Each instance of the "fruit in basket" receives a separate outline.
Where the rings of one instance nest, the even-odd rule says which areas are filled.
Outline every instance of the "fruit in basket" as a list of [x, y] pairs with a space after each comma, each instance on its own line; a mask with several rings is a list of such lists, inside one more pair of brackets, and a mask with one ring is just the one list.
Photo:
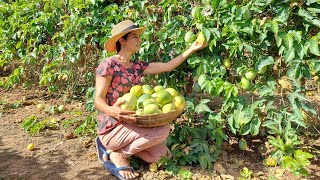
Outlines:
[[154, 87], [154, 90], [156, 93], [162, 90], [164, 90], [164, 87], [160, 85], [158, 85]]
[[156, 100], [158, 101], [161, 106], [162, 104], [162, 106], [171, 102], [173, 98], [173, 97], [169, 92], [165, 90], [160, 90], [162, 91], [157, 92]]
[[143, 85], [142, 88], [143, 88], [143, 92], [144, 94], [148, 94], [152, 95], [154, 93], [154, 89], [149, 85]]
[[157, 97], [157, 93], [154, 93], [150, 96], [155, 99]]
[[137, 102], [137, 100], [136, 96], [132, 93], [127, 93], [122, 96], [123, 97], [118, 98], [117, 102], [118, 101], [119, 101], [123, 99], [125, 100], [125, 102], [119, 106], [121, 107], [119, 108], [126, 110], [135, 110]]
[[143, 94], [137, 99], [137, 103], [136, 107], [138, 108], [142, 108], [143, 106], [143, 102], [146, 100], [151, 98], [151, 95], [146, 93], [144, 94]]
[[183, 96], [179, 95], [179, 96], [174, 97], [172, 101], [172, 102], [176, 109], [180, 109], [185, 107], [186, 103], [185, 98]]
[[168, 113], [174, 110], [175, 110], [175, 106], [171, 103], [167, 103], [169, 104], [165, 104], [162, 108], [162, 112], [164, 113]]
[[136, 115], [143, 115], [144, 113], [144, 109], [139, 109], [136, 111]]
[[152, 114], [159, 113], [159, 109], [158, 105], [154, 104], [149, 104], [145, 106], [144, 105], [143, 114]]
[[143, 107], [144, 107], [150, 104], [154, 104], [158, 106], [159, 106], [159, 104], [155, 99], [149, 98], [151, 99], [146, 99], [143, 103]]
[[143, 94], [143, 89], [141, 85], [136, 85], [132, 87], [131, 86], [130, 93], [131, 93], [135, 95], [137, 99], [139, 97]]
[[165, 90], [169, 92], [173, 97], [175, 97], [179, 95], [178, 91], [173, 88], [166, 88]]

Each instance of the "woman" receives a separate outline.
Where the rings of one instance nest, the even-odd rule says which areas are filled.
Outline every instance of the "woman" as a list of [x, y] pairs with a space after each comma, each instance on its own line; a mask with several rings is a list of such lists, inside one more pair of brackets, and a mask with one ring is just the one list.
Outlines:
[[[137, 127], [127, 122], [134, 122], [136, 118], [129, 116], [136, 112], [119, 109], [123, 101], [117, 101], [117, 99], [129, 91], [132, 86], [137, 84], [141, 84], [140, 80], [143, 75], [150, 74], [154, 74], [172, 71], [183, 62], [193, 53], [198, 50], [203, 48], [208, 44], [199, 44], [195, 41], [190, 48], [177, 57], [166, 63], [159, 62], [157, 63], [150, 63], [143, 61], [131, 61], [131, 56], [135, 53], [139, 51], [141, 40], [140, 36], [146, 28], [144, 27], [140, 28], [129, 20], [125, 20], [114, 26], [111, 32], [112, 36], [105, 44], [105, 49], [109, 52], [117, 52], [117, 54], [102, 61], [98, 67], [96, 73], [96, 88], [94, 104], [99, 111], [98, 118], [98, 135], [96, 142], [99, 159], [109, 171], [120, 179], [132, 179], [138, 176], [129, 165], [128, 158], [133, 155], [149, 163], [158, 162], [162, 156], [170, 157], [170, 151], [164, 143], [169, 134], [170, 130], [169, 125], [151, 128]], [[107, 157], [102, 159], [103, 151]], [[104, 148], [106, 148], [107, 152], [104, 152]]]

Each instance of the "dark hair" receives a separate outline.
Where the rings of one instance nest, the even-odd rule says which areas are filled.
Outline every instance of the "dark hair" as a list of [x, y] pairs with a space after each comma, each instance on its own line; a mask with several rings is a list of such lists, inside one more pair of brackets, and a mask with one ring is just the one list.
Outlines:
[[[119, 39], [116, 43], [116, 50], [118, 53], [121, 49], [121, 45], [119, 41]], [[125, 35], [120, 38], [123, 38], [125, 41], [127, 38], [129, 33], [125, 34]]]

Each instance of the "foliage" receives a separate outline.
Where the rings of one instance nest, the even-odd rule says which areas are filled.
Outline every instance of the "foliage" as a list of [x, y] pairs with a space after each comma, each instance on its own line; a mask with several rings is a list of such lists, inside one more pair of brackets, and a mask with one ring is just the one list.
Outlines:
[[37, 134], [41, 131], [47, 128], [56, 129], [57, 127], [56, 121], [53, 119], [49, 119], [49, 118], [41, 120], [38, 120], [35, 116], [31, 116], [26, 118], [25, 118], [22, 123], [21, 127], [32, 136]]
[[[167, 141], [174, 157], [166, 162], [167, 170], [179, 174], [178, 165], [199, 164], [203, 169], [212, 168], [212, 164], [217, 160], [223, 141], [227, 141], [230, 136], [245, 139], [254, 136], [266, 136], [274, 148], [272, 154], [282, 166], [291, 169], [294, 174], [306, 175], [305, 170], [307, 159], [312, 155], [306, 155], [301, 160], [299, 133], [301, 129], [308, 127], [307, 115], [319, 118], [306, 95], [306, 82], [320, 76], [320, 54], [319, 49], [320, 35], [319, 2], [314, 0], [281, 1], [267, 0], [248, 0], [244, 1], [234, 0], [191, 1], [164, 0], [153, 1], [141, 0], [114, 1], [102, 0], [79, 0], [67, 1], [58, 0], [11, 1], [0, 1], [0, 67], [14, 66], [14, 69], [9, 76], [1, 79], [0, 86], [8, 90], [16, 84], [21, 84], [26, 88], [36, 83], [47, 88], [49, 92], [73, 97], [74, 94], [81, 96], [85, 94], [87, 111], [94, 113], [93, 99], [94, 95], [94, 70], [100, 60], [112, 54], [103, 50], [103, 44], [110, 33], [112, 25], [124, 19], [130, 19], [148, 28], [142, 36], [143, 40], [140, 51], [134, 58], [154, 62], [166, 62], [181, 53], [190, 46], [192, 36], [202, 32], [209, 43], [208, 47], [194, 54], [174, 71], [144, 78], [148, 82], [161, 84], [177, 89], [188, 98], [188, 108], [183, 117], [185, 122], [174, 124], [174, 131]], [[87, 117], [84, 123], [75, 130], [78, 135], [94, 135], [95, 123], [94, 114]], [[213, 107], [210, 103], [219, 98], [219, 103]], [[30, 128], [35, 119], [29, 118]], [[316, 85], [320, 87], [319, 80], [315, 80]]]

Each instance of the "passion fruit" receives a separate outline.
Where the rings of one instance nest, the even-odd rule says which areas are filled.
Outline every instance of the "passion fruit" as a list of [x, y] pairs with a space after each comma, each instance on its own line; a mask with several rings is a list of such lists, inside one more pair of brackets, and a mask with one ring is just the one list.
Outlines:
[[243, 88], [245, 90], [249, 90], [251, 87], [251, 81], [247, 79], [244, 77], [242, 77], [241, 80], [240, 85], [241, 83], [241, 88]]
[[247, 142], [243, 139], [242, 138], [239, 142], [239, 148], [242, 150], [246, 150], [247, 148]]
[[27, 148], [29, 151], [33, 151], [35, 146], [33, 145], [35, 144], [32, 143], [28, 144]]
[[267, 69], [267, 66], [263, 66], [257, 73], [261, 75], [265, 73]]
[[231, 62], [229, 58], [227, 58], [223, 60], [223, 66], [226, 68], [230, 68], [231, 66]]
[[248, 70], [245, 74], [246, 79], [251, 80], [255, 79], [256, 75], [256, 72], [253, 70]]
[[202, 31], [200, 31], [197, 37], [197, 41], [196, 39], [197, 43], [202, 44], [206, 42], [206, 41], [205, 37]]
[[191, 15], [193, 19], [197, 18], [201, 13], [201, 8], [196, 6], [197, 7], [193, 7], [193, 9], [191, 11]]
[[270, 167], [275, 167], [277, 164], [276, 160], [272, 157], [268, 157], [268, 158], [264, 160], [264, 164]]
[[196, 36], [195, 35], [192, 31], [188, 31], [185, 35], [184, 39], [186, 43], [190, 43], [193, 42]]

